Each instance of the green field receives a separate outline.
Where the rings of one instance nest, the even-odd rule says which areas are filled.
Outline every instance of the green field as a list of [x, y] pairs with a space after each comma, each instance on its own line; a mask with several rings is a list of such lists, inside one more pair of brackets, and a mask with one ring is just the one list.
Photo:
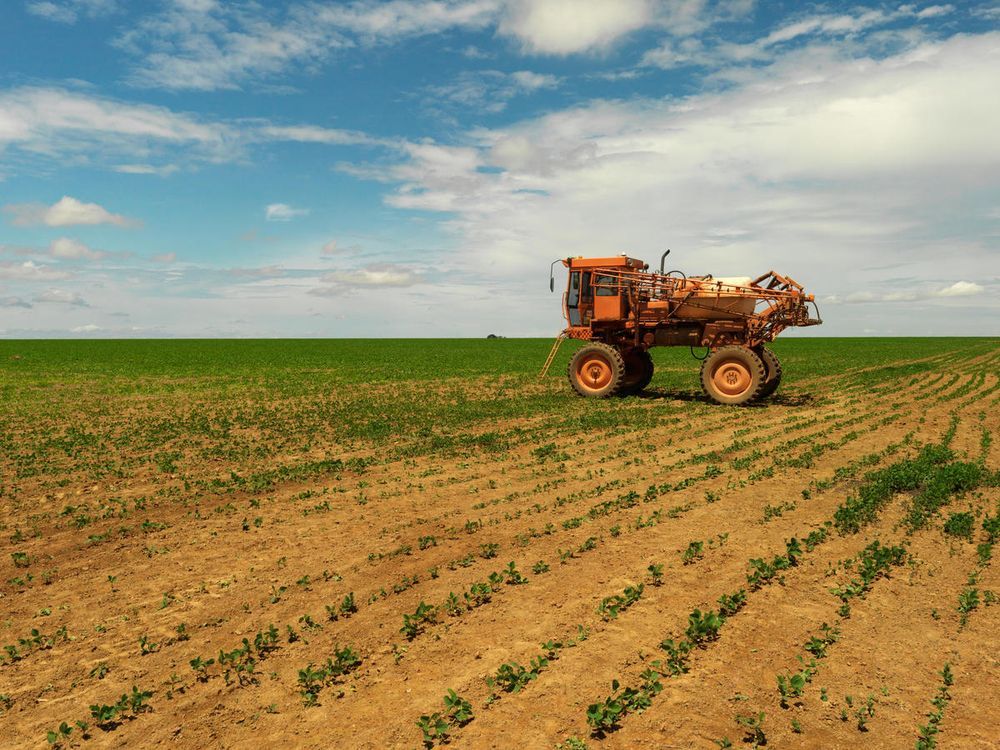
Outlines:
[[680, 748], [762, 742], [775, 747], [911, 747], [941, 731], [953, 747], [989, 746], [983, 727], [996, 726], [1000, 674], [995, 670], [1000, 512], [997, 429], [1000, 398], [1000, 342], [996, 339], [787, 339], [773, 344], [785, 375], [774, 397], [742, 407], [717, 406], [701, 393], [698, 362], [687, 349], [653, 349], [656, 375], [643, 394], [598, 400], [576, 397], [564, 371], [577, 342], [566, 342], [548, 377], [537, 377], [552, 340], [374, 340], [0, 341], [0, 670], [0, 747], [181, 746], [247, 745], [364, 748], [507, 747], [514, 731], [524, 747], [621, 750], [671, 741]]

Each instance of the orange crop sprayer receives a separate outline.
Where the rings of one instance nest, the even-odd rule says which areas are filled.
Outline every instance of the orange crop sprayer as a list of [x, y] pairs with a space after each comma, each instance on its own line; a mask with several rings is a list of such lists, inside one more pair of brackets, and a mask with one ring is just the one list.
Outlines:
[[[795, 280], [772, 271], [755, 279], [740, 277], [686, 276], [679, 271], [664, 272], [663, 265], [669, 250], [661, 257], [659, 273], [650, 271], [647, 263], [627, 256], [596, 258], [575, 257], [558, 260], [569, 270], [567, 288], [563, 296], [563, 312], [568, 325], [557, 340], [542, 372], [546, 372], [560, 342], [567, 337], [589, 342], [574, 354], [568, 368], [569, 381], [577, 393], [588, 398], [637, 393], [647, 386], [653, 375], [653, 363], [647, 349], [656, 346], [706, 347], [708, 351], [701, 368], [701, 384], [708, 397], [719, 403], [736, 405], [771, 396], [778, 387], [782, 373], [778, 358], [765, 346], [788, 327], [822, 324], [813, 295], [807, 295]], [[554, 277], [550, 274], [550, 290], [554, 290]], [[816, 313], [810, 317], [809, 304]]]

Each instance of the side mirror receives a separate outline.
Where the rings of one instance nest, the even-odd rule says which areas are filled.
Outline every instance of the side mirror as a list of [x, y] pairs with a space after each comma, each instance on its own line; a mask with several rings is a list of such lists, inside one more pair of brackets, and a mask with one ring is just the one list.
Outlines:
[[549, 284], [550, 288], [550, 292], [554, 292], [554, 268], [555, 264], [561, 262], [561, 261], [557, 259], [550, 264], [550, 282]]
[[554, 292], [554, 277], [550, 275], [550, 285], [549, 283], [550, 288], [550, 292]]

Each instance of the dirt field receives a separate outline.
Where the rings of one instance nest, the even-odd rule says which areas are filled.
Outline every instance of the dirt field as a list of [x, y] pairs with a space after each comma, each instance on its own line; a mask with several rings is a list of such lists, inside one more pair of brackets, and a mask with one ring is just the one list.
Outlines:
[[24, 342], [2, 343], [0, 450], [0, 613], [0, 747], [270, 747], [417, 748], [426, 743], [475, 748], [709, 748], [763, 744], [777, 748], [1000, 748], [1000, 615], [996, 541], [1000, 536], [1000, 341], [978, 339], [882, 344], [780, 342], [786, 379], [773, 401], [747, 408], [714, 407], [695, 390], [697, 366], [684, 352], [656, 352], [657, 375], [645, 396], [601, 402], [575, 398], [561, 374], [534, 378], [549, 342], [481, 342], [408, 349], [327, 365], [296, 352], [206, 354], [138, 348], [90, 355]]

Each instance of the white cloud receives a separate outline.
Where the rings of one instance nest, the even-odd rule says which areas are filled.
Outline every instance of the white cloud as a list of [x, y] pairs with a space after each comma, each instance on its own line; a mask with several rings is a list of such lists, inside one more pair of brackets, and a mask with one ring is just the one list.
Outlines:
[[25, 5], [25, 9], [32, 14], [58, 23], [75, 24], [80, 17], [94, 18], [113, 13], [118, 9], [117, 0], [30, 0]]
[[0, 279], [7, 279], [23, 281], [53, 281], [64, 280], [72, 277], [71, 273], [46, 265], [37, 264], [32, 261], [27, 261], [20, 263], [0, 262]]
[[175, 262], [177, 258], [176, 253], [172, 252], [163, 253], [154, 255], [149, 259], [156, 263], [169, 264]]
[[773, 61], [780, 55], [779, 50], [793, 43], [815, 43], [820, 40], [835, 40], [843, 52], [854, 46], [860, 56], [876, 51], [881, 53], [886, 49], [901, 49], [923, 41], [923, 33], [918, 25], [902, 29], [888, 30], [891, 25], [902, 20], [917, 21], [949, 13], [954, 9], [950, 6], [932, 6], [918, 12], [914, 5], [901, 5], [892, 10], [865, 8], [854, 8], [847, 12], [805, 15], [782, 25], [760, 38], [746, 43], [737, 43], [692, 37], [681, 34], [669, 34], [659, 46], [644, 53], [639, 65], [667, 69], [689, 65], [699, 66], [713, 69], [732, 64]]
[[564, 55], [606, 49], [622, 37], [650, 23], [653, 18], [653, 5], [647, 0], [511, 0], [499, 27], [500, 33], [515, 37], [530, 52], [545, 54]]
[[[127, 174], [168, 176], [184, 168], [206, 163], [223, 163], [241, 160], [250, 145], [284, 141], [337, 145], [364, 145], [394, 149], [402, 148], [405, 142], [397, 138], [377, 138], [359, 132], [308, 125], [275, 125], [259, 118], [232, 122], [212, 121], [163, 107], [125, 102], [84, 92], [53, 88], [22, 87], [0, 92], [0, 157], [6, 150], [16, 150], [19, 161], [39, 160], [64, 166], [96, 165]], [[37, 216], [42, 207], [33, 205], [28, 212]]]
[[230, 277], [239, 278], [267, 279], [278, 278], [285, 275], [285, 270], [277, 266], [268, 266], [264, 267], [256, 267], [234, 268], [227, 269], [223, 272]]
[[107, 254], [100, 251], [93, 250], [83, 243], [77, 240], [65, 237], [61, 237], [52, 241], [49, 248], [49, 253], [56, 258], [74, 260], [99, 260]]
[[355, 131], [328, 128], [316, 126], [273, 126], [269, 125], [259, 128], [256, 136], [264, 140], [288, 141], [308, 143], [319, 143], [331, 145], [394, 145], [394, 141], [374, 138], [366, 134]]
[[[201, 90], [238, 89], [254, 82], [258, 87], [288, 71], [313, 73], [332, 58], [350, 56], [368, 47], [397, 43], [410, 38], [454, 30], [477, 31], [493, 27], [528, 53], [561, 56], [579, 53], [603, 52], [630, 33], [648, 27], [664, 28], [673, 34], [692, 34], [722, 20], [729, 20], [749, 13], [753, 0], [488, 0], [355, 0], [351, 2], [298, 2], [287, 5], [198, 2], [173, 3], [158, 13], [141, 19], [115, 42], [137, 60], [129, 80], [136, 85], [174, 90]], [[469, 46], [464, 54], [480, 54]]]
[[93, 333], [104, 330], [103, 328], [95, 324], [87, 324], [79, 326], [72, 327], [69, 332], [76, 333]]
[[958, 281], [951, 285], [935, 292], [935, 296], [940, 297], [950, 297], [969, 296], [981, 294], [986, 290], [982, 285], [972, 282], [962, 281]]
[[147, 175], [168, 176], [178, 171], [179, 167], [174, 164], [165, 164], [161, 166], [157, 166], [148, 164], [120, 164], [113, 167], [114, 171], [125, 174]]
[[917, 12], [916, 15], [919, 19], [933, 18], [953, 13], [956, 8], [952, 5], [949, 4], [945, 5], [935, 5], [924, 8]]
[[49, 303], [62, 304], [77, 307], [89, 307], [88, 303], [77, 293], [59, 289], [51, 288], [39, 294], [35, 297], [34, 302], [39, 303]]
[[[927, 301], [936, 298], [947, 298], [973, 296], [984, 293], [986, 289], [983, 285], [965, 281], [958, 281], [945, 288], [933, 289], [928, 287], [904, 289], [888, 292], [877, 292], [870, 290], [860, 290], [852, 292], [843, 298], [843, 302], [850, 303], [885, 303]], [[823, 301], [827, 303], [838, 304], [842, 301], [837, 295], [829, 295]]]
[[443, 101], [463, 107], [494, 113], [502, 111], [512, 99], [520, 95], [531, 94], [543, 89], [551, 89], [559, 85], [560, 80], [557, 76], [524, 70], [509, 73], [494, 70], [466, 71], [459, 74], [452, 83], [428, 87], [422, 97], [427, 108], [439, 108]]
[[237, 134], [230, 126], [219, 123], [204, 123], [189, 115], [175, 113], [164, 107], [130, 103], [65, 89], [29, 87], [0, 91], [0, 154], [6, 148], [17, 148], [24, 156], [58, 161], [61, 165], [87, 162], [95, 156], [106, 162], [116, 163], [123, 157], [139, 157], [145, 159], [170, 149], [184, 153], [188, 160], [215, 161], [229, 160], [238, 155]]
[[309, 209], [295, 208], [287, 204], [281, 203], [276, 203], [267, 205], [265, 212], [265, 220], [273, 222], [286, 222], [300, 216], [304, 216], [309, 214]]
[[[678, 265], [691, 273], [758, 274], [772, 267], [788, 273], [822, 295], [890, 302], [919, 297], [931, 304], [930, 285], [940, 277], [941, 227], [958, 234], [947, 237], [949, 273], [965, 279], [990, 264], [991, 241], [975, 222], [955, 221], [966, 214], [978, 217], [995, 193], [1000, 159], [1000, 100], [995, 96], [997, 67], [1000, 63], [1000, 33], [959, 36], [880, 59], [832, 55], [809, 47], [784, 54], [768, 69], [749, 69], [744, 80], [721, 91], [681, 99], [595, 102], [500, 129], [467, 131], [455, 140], [461, 145], [409, 144], [407, 160], [387, 168], [367, 167], [380, 179], [399, 183], [386, 202], [396, 207], [449, 213], [444, 225], [455, 234], [457, 250], [449, 266], [459, 273], [478, 275], [488, 268], [492, 284], [513, 285], [539, 268], [541, 247], [553, 255], [633, 253], [650, 261], [671, 246]], [[875, 263], [906, 267], [907, 278], [896, 282], [889, 271], [865, 271]]]
[[377, 263], [354, 269], [331, 272], [323, 275], [319, 281], [324, 285], [309, 290], [310, 294], [321, 296], [337, 296], [351, 289], [362, 287], [409, 287], [421, 282], [421, 274], [408, 266], [391, 263]]
[[137, 85], [178, 90], [236, 89], [248, 81], [274, 77], [291, 68], [310, 71], [334, 54], [359, 47], [394, 42], [403, 38], [435, 33], [451, 28], [481, 28], [497, 16], [500, 0], [391, 0], [387, 2], [360, 0], [347, 3], [295, 3], [279, 11], [272, 6], [196, 2], [177, 3], [154, 15], [141, 20], [118, 40], [117, 45], [133, 54], [139, 62], [130, 79]]
[[326, 256], [333, 255], [343, 252], [343, 248], [339, 247], [336, 240], [330, 240], [329, 242], [325, 243], [321, 249], [321, 254]]
[[41, 204], [11, 204], [3, 207], [2, 211], [12, 217], [11, 223], [16, 226], [26, 226], [43, 225], [52, 227], [109, 224], [125, 227], [135, 226], [139, 223], [122, 215], [112, 213], [96, 203], [85, 203], [69, 196], [64, 196], [52, 206]]
[[438, 33], [453, 28], [475, 29], [484, 27], [492, 21], [502, 3], [497, 0], [387, 0], [361, 0], [356, 2], [331, 4], [315, 8], [315, 15], [305, 14], [305, 18], [314, 23], [334, 29], [344, 30], [359, 35], [362, 41], [373, 43], [392, 41], [407, 37]]

